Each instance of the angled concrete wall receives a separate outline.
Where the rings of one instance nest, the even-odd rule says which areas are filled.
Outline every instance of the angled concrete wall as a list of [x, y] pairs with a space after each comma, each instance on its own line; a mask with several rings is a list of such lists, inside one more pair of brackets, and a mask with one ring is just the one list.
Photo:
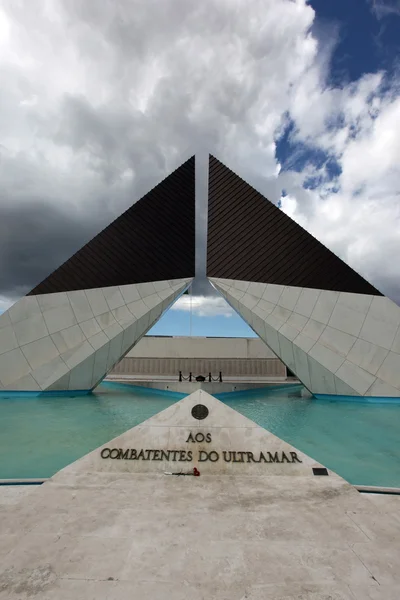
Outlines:
[[217, 337], [219, 338], [178, 336], [171, 337], [165, 336], [146, 336], [128, 353], [127, 358], [184, 358], [207, 359], [242, 359], [246, 360], [257, 359], [276, 359], [274, 353], [257, 337], [253, 338]]
[[143, 379], [150, 379], [154, 376], [166, 376], [169, 381], [172, 377], [177, 379], [180, 370], [185, 377], [191, 372], [196, 375], [202, 374], [207, 376], [210, 371], [213, 377], [217, 377], [220, 370], [224, 379], [241, 379], [251, 377], [286, 378], [286, 367], [259, 337], [247, 338], [220, 338], [176, 336], [154, 336], [150, 335], [142, 338], [138, 344], [115, 366], [110, 375], [133, 376]]
[[25, 296], [0, 316], [0, 389], [19, 391], [92, 390], [154, 324], [191, 282], [192, 278], [81, 290]]
[[283, 362], [287, 365], [313, 394], [320, 395], [372, 396], [377, 397], [400, 397], [400, 307], [384, 296], [333, 291], [215, 278], [209, 278], [215, 287]]

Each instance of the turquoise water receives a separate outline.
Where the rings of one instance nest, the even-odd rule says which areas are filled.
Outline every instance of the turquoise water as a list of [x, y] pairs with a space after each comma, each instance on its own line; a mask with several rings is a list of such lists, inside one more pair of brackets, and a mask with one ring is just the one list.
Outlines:
[[230, 406], [340, 475], [352, 484], [391, 487], [400, 487], [400, 404], [345, 402], [301, 398], [301, 388], [296, 386], [291, 391], [285, 390], [269, 392], [261, 391], [241, 392], [234, 394], [222, 394], [218, 397]]
[[0, 479], [37, 478], [47, 478], [62, 468], [103, 444], [161, 411], [182, 398], [185, 394], [164, 393], [140, 388], [120, 385], [107, 383], [100, 386], [96, 394], [72, 397], [0, 397]]
[[[291, 386], [284, 389], [250, 391], [218, 395], [222, 401], [336, 472], [353, 484], [379, 486], [400, 487], [400, 405], [333, 402], [302, 398], [300, 386]], [[96, 394], [76, 397], [38, 397], [34, 398], [0, 397], [0, 478], [45, 478], [92, 450], [171, 405], [181, 398], [182, 394], [143, 389], [137, 387], [109, 383], [101, 385]]]

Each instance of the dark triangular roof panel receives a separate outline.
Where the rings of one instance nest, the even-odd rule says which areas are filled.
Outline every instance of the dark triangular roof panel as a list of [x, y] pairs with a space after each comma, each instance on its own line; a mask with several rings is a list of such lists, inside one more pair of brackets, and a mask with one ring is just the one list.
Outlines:
[[132, 284], [144, 282], [194, 277], [195, 273], [195, 157], [193, 156], [154, 188], [84, 246], [62, 265], [31, 291], [28, 295]]
[[242, 179], [214, 157], [210, 155], [209, 164], [208, 233], [207, 252], [207, 276], [214, 277], [268, 283], [292, 286], [378, 295], [383, 295], [304, 229]]

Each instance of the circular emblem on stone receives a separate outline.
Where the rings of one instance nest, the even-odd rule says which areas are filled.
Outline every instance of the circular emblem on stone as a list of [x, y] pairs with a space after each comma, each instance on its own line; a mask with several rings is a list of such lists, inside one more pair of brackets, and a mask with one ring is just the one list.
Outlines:
[[204, 405], [199, 404], [195, 406], [192, 409], [191, 413], [194, 418], [198, 420], [202, 420], [206, 418], [208, 416], [209, 412], [208, 408]]

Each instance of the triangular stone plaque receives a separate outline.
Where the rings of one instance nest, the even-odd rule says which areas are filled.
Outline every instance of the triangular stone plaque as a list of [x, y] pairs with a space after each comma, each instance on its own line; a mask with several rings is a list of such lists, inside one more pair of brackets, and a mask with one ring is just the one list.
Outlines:
[[99, 472], [110, 473], [176, 474], [181, 473], [192, 474], [196, 468], [201, 474], [215, 475], [306, 476], [314, 477], [313, 467], [322, 467], [317, 462], [204, 391], [198, 390], [180, 401], [92, 452], [60, 472], [58, 478], [63, 475]]

